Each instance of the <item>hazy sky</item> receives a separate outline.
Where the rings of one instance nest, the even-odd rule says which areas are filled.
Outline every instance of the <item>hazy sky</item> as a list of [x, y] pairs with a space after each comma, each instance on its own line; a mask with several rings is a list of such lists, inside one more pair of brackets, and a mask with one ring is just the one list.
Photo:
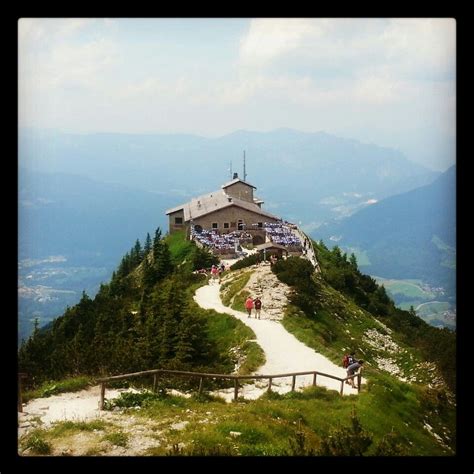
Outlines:
[[73, 132], [190, 133], [210, 137], [220, 136], [239, 129], [266, 131], [282, 127], [311, 132], [321, 131], [399, 149], [410, 159], [442, 171], [455, 162], [456, 54], [456, 24], [454, 19], [231, 19], [26, 19], [19, 20], [19, 126], [52, 128]]

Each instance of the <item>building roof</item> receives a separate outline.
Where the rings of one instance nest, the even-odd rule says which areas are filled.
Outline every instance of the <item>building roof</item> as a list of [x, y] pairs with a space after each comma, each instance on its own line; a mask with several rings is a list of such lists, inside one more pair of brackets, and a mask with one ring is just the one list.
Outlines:
[[246, 201], [227, 195], [224, 190], [219, 190], [212, 193], [193, 198], [191, 201], [167, 210], [166, 213], [168, 215], [183, 210], [184, 212], [184, 220], [187, 221], [198, 218], [203, 216], [229, 207], [236, 206], [261, 215], [274, 219], [279, 219], [278, 217], [261, 209], [257, 204]]
[[287, 251], [289, 250], [284, 246], [273, 242], [266, 242], [266, 243], [255, 246], [256, 251], [267, 250], [271, 248], [280, 249]]
[[237, 183], [240, 182], [246, 185], [255, 189], [257, 189], [256, 187], [250, 184], [239, 178], [236, 178], [228, 182], [221, 186], [224, 189]]

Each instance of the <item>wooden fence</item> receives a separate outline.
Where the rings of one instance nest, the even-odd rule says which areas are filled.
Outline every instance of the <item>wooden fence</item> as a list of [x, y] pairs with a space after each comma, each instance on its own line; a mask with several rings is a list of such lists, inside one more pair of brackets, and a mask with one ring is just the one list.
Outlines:
[[297, 376], [308, 375], [313, 375], [313, 380], [312, 385], [316, 387], [317, 375], [341, 381], [340, 394], [343, 395], [344, 383], [348, 380], [357, 378], [357, 389], [360, 393], [361, 381], [361, 372], [345, 378], [341, 378], [336, 376], [316, 371], [299, 372], [283, 374], [267, 375], [239, 375], [217, 374], [202, 373], [181, 371], [162, 369], [151, 370], [114, 376], [98, 379], [98, 381], [101, 385], [99, 408], [103, 411], [104, 405], [105, 393], [107, 382], [148, 375], [153, 375], [153, 393], [157, 390], [158, 377], [166, 374], [171, 375], [199, 378], [199, 386], [198, 393], [201, 394], [203, 390], [203, 383], [205, 378], [216, 379], [228, 379], [234, 381], [234, 401], [238, 400], [239, 380], [250, 380], [269, 379], [267, 391], [271, 391], [272, 383], [274, 379], [288, 377], [292, 377], [292, 382], [291, 391], [295, 391], [296, 379]]

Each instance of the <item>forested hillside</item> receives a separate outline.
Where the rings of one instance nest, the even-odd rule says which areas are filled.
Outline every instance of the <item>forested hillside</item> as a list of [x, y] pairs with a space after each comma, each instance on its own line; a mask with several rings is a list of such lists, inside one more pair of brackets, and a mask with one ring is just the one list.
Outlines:
[[[321, 269], [321, 274], [314, 277], [310, 263], [300, 259], [290, 259], [278, 262], [274, 269], [280, 279], [294, 288], [288, 315], [284, 322], [288, 329], [300, 334], [313, 347], [326, 351], [336, 359], [344, 350], [353, 349], [365, 358], [372, 352], [371, 340], [378, 335], [367, 331], [369, 322], [375, 318], [387, 327], [378, 329], [387, 334], [391, 330], [391, 336], [407, 347], [417, 351], [421, 359], [435, 363], [449, 389], [455, 392], [456, 386], [456, 337], [454, 332], [446, 328], [440, 329], [429, 325], [412, 312], [399, 309], [387, 295], [384, 287], [377, 284], [373, 278], [360, 272], [355, 255], [348, 256], [336, 246], [331, 250], [322, 241], [313, 243]], [[409, 371], [413, 369], [413, 363], [399, 358], [400, 372], [410, 379]], [[374, 358], [374, 366], [379, 365]]]
[[21, 346], [19, 354], [20, 369], [32, 375], [37, 383], [50, 378], [56, 379], [77, 374], [99, 375], [135, 371], [157, 366], [179, 368], [204, 367], [217, 369], [222, 362], [208, 338], [205, 318], [200, 318], [196, 308], [190, 309], [189, 293], [195, 285], [202, 282], [202, 277], [192, 274], [192, 270], [210, 265], [215, 259], [178, 235], [161, 240], [161, 232], [158, 228], [153, 240], [148, 235], [143, 247], [138, 240], [133, 248], [124, 257], [109, 283], [102, 286], [93, 300], [84, 293], [80, 302], [43, 329], [36, 328], [34, 334]]
[[456, 282], [455, 278], [456, 262], [456, 168], [454, 165], [430, 184], [411, 191], [384, 199], [339, 222], [326, 225], [318, 229], [318, 237], [327, 241], [331, 238], [337, 241], [338, 245], [345, 248], [357, 248], [366, 255], [367, 259], [363, 266], [364, 272], [387, 278], [410, 279], [420, 279], [435, 286], [442, 286], [451, 296], [455, 296]]

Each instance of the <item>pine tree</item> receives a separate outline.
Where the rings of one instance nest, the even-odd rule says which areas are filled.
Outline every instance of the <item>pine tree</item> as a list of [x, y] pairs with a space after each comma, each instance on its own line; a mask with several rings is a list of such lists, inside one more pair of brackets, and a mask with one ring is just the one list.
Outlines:
[[139, 239], [137, 239], [135, 245], [132, 250], [131, 253], [131, 264], [132, 268], [134, 268], [138, 266], [141, 262], [143, 257], [143, 251]]
[[183, 312], [182, 318], [177, 330], [176, 357], [177, 361], [184, 364], [189, 364], [203, 359], [208, 354], [209, 348], [207, 342], [205, 323], [186, 308]]
[[142, 283], [144, 288], [144, 292], [148, 292], [155, 282], [156, 281], [153, 266], [150, 262], [148, 257], [147, 255], [144, 259], [143, 264]]
[[149, 233], [147, 233], [143, 251], [145, 257], [146, 256], [147, 256], [151, 250], [152, 248], [152, 241]]
[[357, 259], [354, 253], [351, 253], [350, 258], [350, 265], [352, 266], [354, 270], [357, 270], [358, 268]]
[[161, 280], [173, 272], [173, 266], [169, 249], [168, 245], [164, 242], [162, 242], [160, 247], [160, 251], [159, 255], [157, 255], [154, 263], [155, 277], [157, 281]]
[[155, 232], [155, 234], [153, 242], [153, 258], [155, 262], [157, 258], [160, 253], [161, 247], [161, 229], [158, 227]]

